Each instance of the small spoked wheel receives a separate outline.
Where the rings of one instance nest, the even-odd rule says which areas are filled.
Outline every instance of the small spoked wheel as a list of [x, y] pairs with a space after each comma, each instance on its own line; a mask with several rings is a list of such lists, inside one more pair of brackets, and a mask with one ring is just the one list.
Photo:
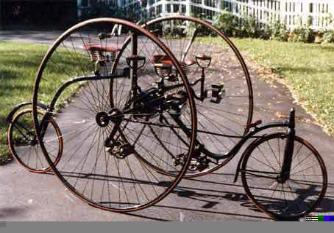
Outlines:
[[[7, 133], [8, 144], [10, 151], [19, 164], [20, 164], [32, 172], [37, 173], [44, 173], [50, 171], [51, 169], [43, 154], [38, 142], [37, 136], [35, 132], [32, 115], [32, 108], [25, 108], [16, 113], [10, 123]], [[44, 122], [47, 123], [48, 127], [44, 129], [43, 142], [55, 167], [61, 158], [63, 147], [63, 142], [59, 127], [53, 118], [50, 116], [44, 119]], [[38, 112], [38, 119], [42, 120], [45, 115], [45, 110], [39, 109]]]
[[[125, 212], [143, 209], [152, 205], [163, 199], [177, 184], [186, 172], [195, 143], [197, 122], [195, 106], [190, 87], [184, 73], [175, 57], [163, 43], [150, 33], [141, 27], [123, 20], [110, 18], [101, 18], [83, 22], [74, 26], [62, 34], [48, 51], [42, 62], [36, 78], [33, 96], [33, 115], [38, 138], [42, 137], [41, 124], [37, 116], [37, 102], [46, 102], [60, 129], [64, 143], [62, 157], [56, 167], [53, 162], [45, 144], [41, 142], [41, 149], [52, 169], [68, 189], [80, 198], [95, 207], [116, 212]], [[155, 64], [152, 60], [155, 52], [171, 58], [171, 67], [178, 75], [178, 84], [167, 89], [160, 88], [161, 79], [155, 71]], [[167, 175], [157, 171], [147, 164], [162, 165], [165, 157], [180, 158], [180, 163], [176, 166], [170, 166]], [[189, 130], [189, 135], [178, 128], [177, 119], [182, 121]], [[156, 135], [152, 133], [151, 128], [160, 128], [157, 141]], [[171, 137], [177, 131], [179, 137]]]
[[282, 133], [277, 133], [265, 136], [252, 144], [247, 148], [245, 157], [242, 163], [241, 172], [242, 182], [247, 195], [255, 204], [260, 209], [275, 219], [280, 220], [297, 220], [314, 210], [324, 196], [327, 188], [327, 172], [323, 161], [320, 155], [314, 147], [305, 140], [297, 136], [295, 137], [294, 146], [294, 151], [292, 157], [292, 161], [289, 178], [283, 180], [281, 174], [284, 152], [284, 148], [287, 138], [286, 134]]
[[[206, 21], [191, 17], [183, 16], [172, 16], [158, 18], [148, 22], [143, 26], [148, 30], [158, 36], [171, 50], [176, 57], [186, 73], [192, 88], [194, 92], [198, 119], [197, 144], [193, 158], [186, 176], [190, 177], [207, 174], [218, 169], [227, 163], [232, 157], [225, 156], [237, 143], [240, 139], [248, 130], [248, 125], [252, 122], [253, 106], [253, 95], [250, 76], [245, 63], [237, 48], [226, 36]], [[164, 64], [168, 64], [168, 58], [157, 54], [155, 59]], [[175, 74], [171, 73], [166, 79], [168, 83], [173, 83], [175, 79]], [[211, 155], [221, 157], [220, 161], [211, 160], [207, 158]], [[164, 164], [169, 164], [172, 160], [166, 160]], [[152, 129], [158, 134], [160, 129]], [[161, 171], [166, 168], [160, 167]]]

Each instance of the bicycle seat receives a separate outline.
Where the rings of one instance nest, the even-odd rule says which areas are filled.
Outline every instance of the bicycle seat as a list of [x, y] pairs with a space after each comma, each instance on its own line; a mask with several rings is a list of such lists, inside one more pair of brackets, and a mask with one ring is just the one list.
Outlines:
[[116, 47], [110, 46], [104, 46], [100, 44], [89, 44], [84, 46], [87, 51], [92, 51], [92, 52], [96, 51], [101, 52], [110, 52], [114, 53], [120, 51], [120, 49]]
[[93, 61], [97, 61], [101, 62], [108, 61], [110, 56], [106, 54], [104, 54], [108, 52], [111, 53], [111, 56], [114, 57], [116, 53], [120, 51], [120, 49], [116, 47], [112, 46], [107, 46], [99, 44], [86, 44], [88, 45], [84, 45], [85, 50], [89, 52], [91, 57], [92, 62]]
[[[168, 65], [172, 65], [173, 64], [171, 58], [166, 55], [154, 55], [152, 61], [153, 59], [153, 63], [159, 63]], [[190, 60], [180, 61], [179, 62], [182, 67], [185, 67], [190, 66], [196, 63], [196, 61], [195, 60], [191, 60], [189, 59]]]

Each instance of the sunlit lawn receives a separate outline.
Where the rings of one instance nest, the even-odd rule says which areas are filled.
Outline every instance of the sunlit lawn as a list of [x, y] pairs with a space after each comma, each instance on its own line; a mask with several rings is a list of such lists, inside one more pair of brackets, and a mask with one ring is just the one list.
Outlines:
[[[25, 101], [31, 101], [34, 82], [35, 77], [40, 63], [49, 46], [45, 45], [35, 45], [26, 43], [6, 42], [0, 41], [0, 124], [1, 131], [0, 136], [0, 162], [8, 157], [8, 152], [6, 143], [6, 133], [7, 127], [6, 118], [11, 109], [16, 105]], [[45, 80], [40, 89], [43, 90], [41, 101], [47, 103], [52, 97], [56, 88], [60, 86], [60, 83], [69, 78], [68, 74], [73, 72], [74, 73], [81, 68], [77, 65], [78, 63], [83, 64], [78, 57], [74, 60], [69, 51], [59, 50], [57, 54], [53, 56], [52, 62], [49, 63], [54, 65], [46, 69]], [[76, 86], [75, 85], [68, 89], [68, 93], [71, 93]], [[69, 95], [64, 94], [64, 98]]]
[[47, 46], [34, 45], [22, 43], [2, 42], [0, 40], [0, 112], [0, 127], [1, 131], [0, 138], [0, 153], [3, 157], [8, 155], [6, 143], [6, 131], [7, 127], [6, 122], [6, 117], [13, 106], [21, 102], [31, 100], [32, 92], [33, 82], [37, 69], [38, 65], [47, 49]]
[[334, 45], [307, 44], [301, 43], [290, 43], [274, 41], [267, 41], [255, 39], [233, 39], [238, 48], [259, 64], [268, 68], [270, 68], [281, 76], [305, 108], [312, 113], [331, 135], [334, 135]]

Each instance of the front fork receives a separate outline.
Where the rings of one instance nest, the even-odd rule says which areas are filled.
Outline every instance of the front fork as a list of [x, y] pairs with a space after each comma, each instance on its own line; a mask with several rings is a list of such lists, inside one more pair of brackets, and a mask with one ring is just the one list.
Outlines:
[[295, 111], [293, 108], [290, 112], [288, 123], [288, 130], [286, 142], [284, 151], [284, 155], [283, 160], [282, 169], [278, 178], [278, 182], [282, 183], [286, 182], [290, 177], [290, 173], [291, 169], [292, 159], [294, 151], [295, 131]]
[[[290, 173], [292, 161], [293, 154], [294, 152], [295, 130], [295, 111], [293, 108], [290, 112], [288, 120], [279, 124], [276, 123], [276, 126], [270, 126], [269, 124], [265, 127], [261, 127], [257, 128], [256, 125], [261, 124], [261, 121], [256, 122], [250, 125], [249, 128], [254, 127], [255, 127], [253, 132], [255, 134], [265, 129], [273, 127], [287, 127], [288, 129], [284, 151], [282, 166], [281, 170], [276, 178], [277, 179], [279, 183], [283, 183], [287, 181], [290, 177]], [[245, 157], [249, 152], [248, 153], [248, 148], [250, 148], [250, 146], [248, 146], [245, 151], [242, 155], [238, 163], [236, 172], [234, 177], [234, 181], [232, 182], [236, 182], [238, 178], [239, 174], [241, 170], [241, 165]], [[259, 136], [251, 145], [256, 142], [256, 141], [261, 139]], [[237, 153], [238, 149], [236, 149]]]

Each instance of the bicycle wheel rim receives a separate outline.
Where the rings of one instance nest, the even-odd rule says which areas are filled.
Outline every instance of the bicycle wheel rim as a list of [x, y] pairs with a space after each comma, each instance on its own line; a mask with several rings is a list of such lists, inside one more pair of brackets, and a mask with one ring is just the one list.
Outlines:
[[[194, 27], [203, 27], [203, 31], [207, 30], [211, 35], [203, 48], [199, 37], [198, 47], [194, 48], [190, 48], [187, 56], [182, 59], [186, 59], [198, 53], [209, 53], [208, 55], [212, 57], [211, 63], [212, 69], [209, 73], [209, 78], [211, 78], [211, 84], [216, 84], [221, 76], [225, 76], [226, 97], [230, 100], [225, 101], [224, 96], [221, 103], [216, 106], [209, 99], [202, 103], [200, 100], [195, 100], [197, 109], [198, 127], [197, 139], [206, 146], [206, 152], [201, 154], [213, 154], [225, 158], [220, 160], [218, 164], [211, 163], [209, 167], [200, 171], [188, 171], [185, 177], [195, 177], [211, 173], [219, 169], [228, 163], [234, 156], [226, 156], [238, 142], [249, 130], [248, 125], [252, 122], [253, 112], [253, 93], [251, 80], [249, 72], [245, 62], [238, 49], [229, 38], [209, 23], [203, 20], [197, 18], [185, 16], [168, 16], [154, 19], [142, 25], [149, 30], [158, 27], [167, 23], [174, 25], [178, 23], [189, 24], [194, 24]], [[169, 47], [179, 61], [183, 55], [179, 50], [185, 48], [189, 40], [189, 38], [182, 41], [182, 36], [176, 35], [174, 40], [163, 36], [158, 36]], [[196, 69], [190, 68], [187, 72], [188, 80], [195, 80], [192, 76], [199, 72], [197, 76], [200, 77], [200, 69]], [[225, 52], [232, 58], [225, 60], [213, 54], [220, 50]], [[230, 75], [224, 71], [230, 69], [240, 73], [231, 79]], [[203, 133], [204, 131], [229, 136], [219, 136], [212, 134]], [[221, 60], [230, 63], [223, 68]], [[224, 50], [217, 47], [220, 42]], [[242, 110], [243, 117], [238, 113]], [[199, 87], [194, 91], [198, 93]], [[242, 102], [242, 107], [237, 106]], [[239, 119], [237, 125], [235, 119]], [[241, 97], [237, 95], [246, 95]]]
[[173, 64], [180, 74], [184, 87], [188, 94], [188, 101], [191, 118], [191, 124], [192, 132], [189, 138], [189, 146], [185, 163], [179, 171], [177, 176], [169, 183], [167, 183], [167, 187], [159, 195], [143, 204], [137, 205], [130, 207], [113, 207], [101, 204], [80, 193], [65, 179], [63, 175], [52, 163], [48, 157], [47, 151], [45, 149], [43, 144], [40, 145], [51, 167], [57, 176], [66, 186], [71, 191], [77, 196], [91, 205], [98, 208], [118, 212], [125, 212], [143, 209], [156, 203], [168, 195], [181, 179], [185, 171], [190, 160], [190, 155], [194, 147], [194, 140], [196, 136], [196, 113], [194, 103], [190, 95], [190, 89], [184, 74], [176, 60], [167, 48], [160, 41], [145, 30], [129, 22], [123, 20], [110, 18], [101, 18], [86, 21], [82, 23], [78, 24], [71, 28], [61, 35], [49, 50], [45, 56], [40, 66], [35, 82], [33, 100], [33, 111], [35, 127], [39, 140], [41, 140], [40, 128], [38, 120], [36, 117], [37, 103], [38, 102], [40, 82], [43, 77], [43, 72], [52, 54], [67, 36], [83, 27], [95, 24], [119, 24], [131, 29], [135, 32], [145, 36], [162, 49], [167, 55], [173, 59]]
[[[247, 164], [249, 161], [253, 151], [260, 145], [269, 141], [272, 140], [271, 147], [275, 144], [277, 139], [286, 139], [287, 135], [283, 133], [278, 133], [274, 134], [271, 134], [262, 138], [250, 146], [247, 150], [247, 154], [243, 161], [241, 172], [242, 176], [242, 182], [247, 195], [259, 209], [274, 219], [279, 220], [297, 220], [302, 217], [313, 211], [323, 198], [326, 192], [327, 186], [327, 174], [325, 165], [321, 157], [315, 148], [308, 142], [297, 136], [295, 138], [295, 145], [297, 145], [293, 155], [294, 157], [291, 167], [291, 176], [288, 181], [283, 184], [274, 181], [276, 178], [269, 171], [274, 169], [268, 167], [266, 171], [267, 173], [262, 172], [268, 181], [262, 180], [262, 191], [257, 183], [253, 185], [250, 184], [246, 177]], [[307, 166], [305, 170], [299, 168], [300, 164], [307, 162], [307, 160], [311, 154], [314, 158], [313, 162], [317, 162], [318, 168]], [[282, 160], [278, 155], [277, 158], [271, 160], [267, 158], [262, 165], [262, 170], [269, 165], [273, 167], [278, 160], [282, 164]], [[320, 174], [305, 174], [301, 175], [300, 172], [308, 171], [312, 169]], [[278, 141], [277, 144], [280, 148], [279, 153], [285, 153], [281, 143], [280, 147]], [[309, 153], [304, 157], [299, 157], [304, 155], [306, 149]], [[267, 182], [272, 184], [266, 188], [265, 186]], [[258, 150], [261, 154], [266, 150], [262, 147], [261, 152]], [[319, 175], [321, 181], [315, 181]], [[304, 182], [301, 177], [302, 176], [304, 176]], [[315, 190], [311, 192], [310, 188]], [[294, 170], [298, 167], [297, 171]], [[275, 173], [277, 176], [278, 172]]]
[[[19, 133], [24, 133], [23, 131], [28, 129], [25, 127], [20, 127], [16, 126], [19, 120], [23, 121], [19, 118], [23, 118], [24, 115], [31, 115], [31, 116], [27, 117], [32, 120], [32, 110], [30, 109], [24, 109], [15, 114], [13, 119], [8, 128], [7, 138], [9, 149], [12, 154], [18, 163], [24, 167], [31, 172], [36, 173], [45, 173], [50, 172], [51, 168], [48, 163], [44, 158], [43, 153], [39, 147], [38, 143], [35, 145], [25, 145], [22, 147], [29, 147], [20, 151], [16, 148], [14, 136], [15, 134], [14, 130], [16, 129], [20, 131]], [[58, 146], [52, 145], [47, 145], [48, 150], [50, 155], [52, 150], [57, 150], [57, 153], [52, 155], [53, 164], [57, 165], [57, 164], [61, 158], [62, 153], [63, 145], [61, 134], [59, 128], [54, 120], [51, 118], [49, 121], [55, 132], [47, 132], [49, 138], [48, 143], [57, 142]], [[41, 111], [38, 113], [43, 117], [43, 112]], [[30, 125], [32, 131], [33, 129], [33, 125]], [[24, 157], [29, 157], [27, 158], [21, 158]]]

